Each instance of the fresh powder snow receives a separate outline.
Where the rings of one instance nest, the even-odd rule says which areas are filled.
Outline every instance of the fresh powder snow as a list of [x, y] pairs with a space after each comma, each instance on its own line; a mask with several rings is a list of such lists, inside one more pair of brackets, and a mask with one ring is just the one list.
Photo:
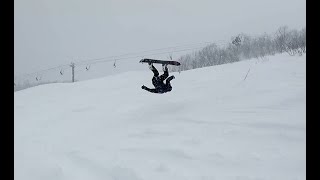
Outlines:
[[[302, 180], [306, 179], [306, 56], [291, 56], [287, 54], [278, 55], [221, 65], [171, 73], [177, 78], [171, 81], [174, 90], [165, 94], [154, 94], [141, 89], [142, 84], [152, 88], [151, 80], [153, 74], [146, 66], [144, 71], [132, 71], [96, 79], [71, 83], [47, 84], [14, 92], [14, 180]], [[161, 73], [161, 65], [155, 65]]]

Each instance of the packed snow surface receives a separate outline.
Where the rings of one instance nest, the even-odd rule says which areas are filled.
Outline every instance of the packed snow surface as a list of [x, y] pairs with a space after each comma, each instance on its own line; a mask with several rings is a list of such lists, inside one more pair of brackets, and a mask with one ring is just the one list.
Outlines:
[[[176, 77], [172, 82], [173, 90], [165, 94], [153, 94], [141, 89], [142, 84], [151, 87], [152, 73], [144, 63], [146, 71], [133, 71], [97, 79], [73, 83], [49, 84], [31, 88], [14, 93], [14, 170], [15, 180], [302, 180], [306, 178], [306, 56], [290, 56], [286, 54], [272, 56], [216, 66], [172, 73]], [[156, 65], [160, 72], [161, 66]]]

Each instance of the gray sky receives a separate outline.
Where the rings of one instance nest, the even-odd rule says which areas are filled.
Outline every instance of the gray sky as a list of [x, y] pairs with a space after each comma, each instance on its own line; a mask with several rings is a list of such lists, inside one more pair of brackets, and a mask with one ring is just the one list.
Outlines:
[[[274, 32], [279, 26], [286, 25], [290, 28], [300, 29], [306, 26], [306, 0], [27, 0], [14, 0], [14, 66], [15, 74], [28, 73], [64, 64], [70, 63], [72, 59], [79, 60], [97, 58], [134, 52], [199, 42], [229, 40], [231, 36], [241, 33], [255, 35]], [[134, 61], [138, 62], [139, 58]]]

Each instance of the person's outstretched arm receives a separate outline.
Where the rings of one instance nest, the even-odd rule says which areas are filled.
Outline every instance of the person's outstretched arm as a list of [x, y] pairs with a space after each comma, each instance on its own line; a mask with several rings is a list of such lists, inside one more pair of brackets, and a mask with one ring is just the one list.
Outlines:
[[143, 89], [153, 93], [158, 93], [158, 90], [156, 89], [151, 89], [143, 85], [142, 88]]

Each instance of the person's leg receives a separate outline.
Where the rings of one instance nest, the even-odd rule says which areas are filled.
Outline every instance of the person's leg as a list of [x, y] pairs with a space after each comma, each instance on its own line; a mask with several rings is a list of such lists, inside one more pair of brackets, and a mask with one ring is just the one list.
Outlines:
[[149, 68], [154, 74], [153, 78], [152, 79], [152, 84], [155, 86], [153, 87], [158, 87], [159, 85], [159, 83], [160, 79], [158, 70], [154, 67], [152, 63], [149, 63]]
[[157, 76], [153, 76], [152, 80], [152, 84], [155, 85], [153, 86], [157, 88], [159, 85], [159, 80], [160, 82], [159, 78], [161, 77]]
[[164, 74], [163, 73], [160, 77], [160, 80], [163, 81], [169, 76], [167, 65], [168, 64], [163, 64], [163, 68]]
[[154, 77], [158, 77], [159, 75], [159, 74], [158, 70], [154, 67], [152, 63], [149, 63], [149, 69], [154, 73]]

